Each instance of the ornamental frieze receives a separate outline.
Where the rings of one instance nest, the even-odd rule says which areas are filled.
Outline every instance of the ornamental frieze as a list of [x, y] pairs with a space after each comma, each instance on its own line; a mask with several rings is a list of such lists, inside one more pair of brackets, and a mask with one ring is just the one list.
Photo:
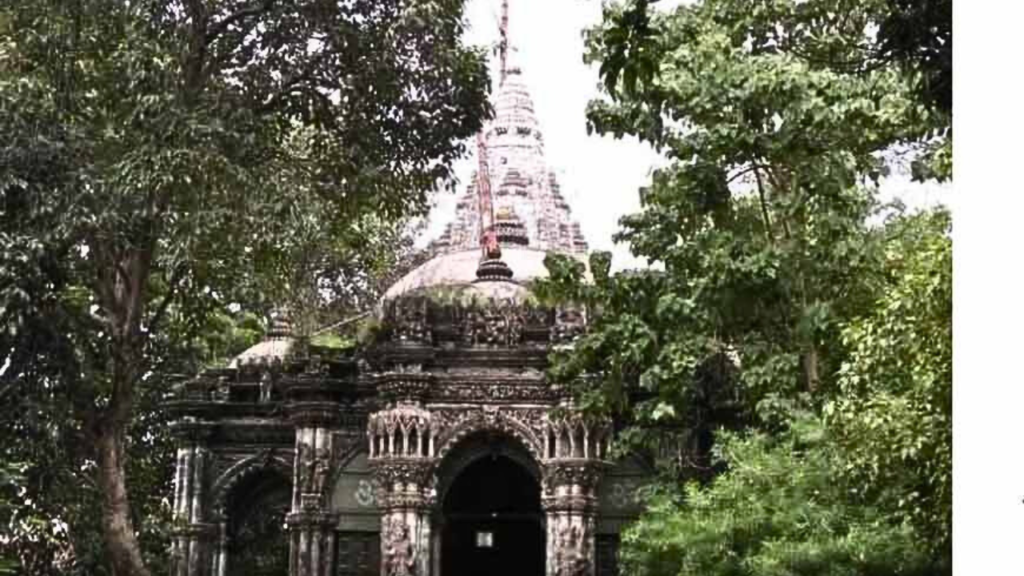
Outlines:
[[385, 305], [384, 316], [384, 323], [390, 340], [398, 343], [411, 344], [431, 344], [431, 334], [428, 322], [428, 308], [429, 300], [425, 298], [408, 298], [397, 301], [391, 301]]
[[550, 402], [556, 400], [559, 396], [558, 392], [542, 382], [524, 382], [508, 381], [500, 383], [446, 383], [437, 385], [431, 392], [430, 397], [432, 401], [492, 402], [496, 401], [509, 402]]
[[529, 341], [567, 343], [582, 334], [585, 328], [585, 314], [574, 307], [561, 307], [554, 309], [510, 298], [492, 298], [446, 302], [427, 296], [407, 296], [386, 302], [382, 322], [384, 340], [401, 345], [431, 345], [446, 342], [472, 347], [517, 347]]
[[433, 375], [421, 372], [421, 368], [417, 364], [417, 369], [412, 370], [407, 367], [380, 375], [377, 379], [379, 392], [385, 399], [399, 399], [422, 400], [431, 389], [434, 379]]

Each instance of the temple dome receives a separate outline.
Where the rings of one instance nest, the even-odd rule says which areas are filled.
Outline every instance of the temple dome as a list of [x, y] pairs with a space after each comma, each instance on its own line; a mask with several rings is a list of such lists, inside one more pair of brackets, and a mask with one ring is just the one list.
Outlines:
[[270, 328], [263, 339], [234, 358], [229, 364], [228, 368], [238, 368], [248, 366], [267, 365], [283, 361], [294, 349], [297, 341], [293, 333], [290, 318], [283, 311], [275, 311], [272, 315]]
[[[480, 248], [475, 248], [440, 254], [417, 267], [395, 283], [386, 292], [384, 298], [388, 300], [435, 289], [440, 290], [446, 289], [455, 290], [468, 296], [502, 299], [509, 298], [520, 300], [527, 298], [530, 292], [529, 285], [531, 281], [548, 275], [544, 262], [547, 252], [542, 250], [505, 244], [501, 250], [501, 259], [512, 269], [513, 275], [511, 281], [481, 282], [477, 280], [477, 271], [481, 258]], [[582, 256], [574, 255], [582, 261]]]

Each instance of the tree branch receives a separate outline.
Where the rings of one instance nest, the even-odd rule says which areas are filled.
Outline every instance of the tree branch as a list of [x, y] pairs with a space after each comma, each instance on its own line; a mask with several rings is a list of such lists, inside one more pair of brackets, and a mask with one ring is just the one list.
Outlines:
[[[304, 82], [309, 81], [320, 64], [326, 56], [326, 51], [319, 54], [308, 62], [307, 66], [300, 72], [284, 80], [279, 88], [258, 108], [258, 112], [262, 113], [272, 109], [280, 98], [299, 87]], [[312, 87], [304, 87], [306, 92], [319, 97], [323, 101], [329, 102], [328, 98]]]
[[774, 242], [774, 234], [769, 213], [767, 207], [767, 202], [763, 186], [762, 178], [760, 172], [760, 165], [754, 164], [753, 169], [757, 184], [760, 204], [766, 235], [771, 242]]
[[147, 331], [151, 334], [155, 333], [164, 317], [177, 292], [177, 288], [187, 269], [183, 262], [174, 268], [168, 283], [168, 290], [160, 302], [147, 324]]
[[210, 27], [206, 33], [204, 39], [206, 45], [210, 45], [224, 32], [232, 25], [250, 17], [262, 15], [270, 11], [275, 4], [275, 0], [263, 0], [258, 6], [242, 9], [227, 16]]

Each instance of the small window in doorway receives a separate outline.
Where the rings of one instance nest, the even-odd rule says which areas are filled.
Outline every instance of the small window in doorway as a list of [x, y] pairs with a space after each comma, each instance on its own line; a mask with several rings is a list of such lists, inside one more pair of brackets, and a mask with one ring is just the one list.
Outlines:
[[485, 531], [477, 531], [476, 534], [476, 547], [481, 548], [493, 548], [493, 532]]

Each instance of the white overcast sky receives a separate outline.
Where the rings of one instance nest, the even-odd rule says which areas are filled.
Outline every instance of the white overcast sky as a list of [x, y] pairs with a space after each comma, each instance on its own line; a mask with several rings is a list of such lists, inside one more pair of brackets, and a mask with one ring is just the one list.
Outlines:
[[[592, 249], [612, 250], [615, 269], [644, 265], [643, 260], [634, 258], [626, 245], [613, 245], [612, 236], [618, 229], [618, 218], [639, 210], [638, 188], [648, 183], [651, 168], [664, 162], [650, 147], [633, 138], [619, 139], [586, 134], [585, 109], [588, 101], [599, 95], [597, 68], [583, 64], [582, 29], [601, 21], [601, 2], [597, 0], [510, 0], [509, 38], [516, 51], [509, 58], [519, 64], [534, 101], [536, 113], [544, 134], [547, 163], [558, 175], [562, 189]], [[501, 0], [469, 0], [467, 43], [491, 47], [497, 40]], [[884, 187], [886, 195], [899, 197], [910, 206], [932, 204], [946, 198], [949, 186], [923, 186], [913, 183], [905, 176], [891, 177]], [[455, 194], [444, 192], [437, 195], [422, 244], [439, 235], [454, 213]], [[463, 190], [476, 163], [474, 153], [456, 165], [459, 192]], [[677, 0], [658, 3], [669, 6], [679, 4]]]

